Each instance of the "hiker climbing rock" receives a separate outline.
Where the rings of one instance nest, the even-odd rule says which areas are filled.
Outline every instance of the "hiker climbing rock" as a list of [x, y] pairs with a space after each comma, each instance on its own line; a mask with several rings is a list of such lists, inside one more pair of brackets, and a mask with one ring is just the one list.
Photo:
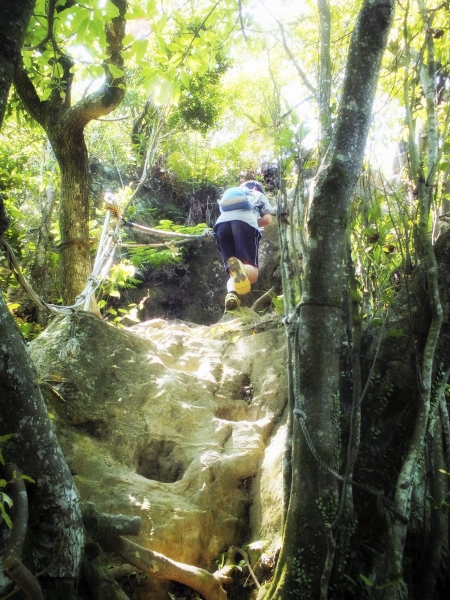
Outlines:
[[252, 180], [243, 183], [240, 187], [235, 187], [227, 189], [218, 203], [221, 213], [214, 226], [217, 244], [223, 260], [225, 269], [229, 272], [230, 277], [227, 283], [227, 294], [225, 300], [225, 311], [234, 310], [240, 306], [239, 296], [247, 295], [251, 290], [251, 285], [257, 281], [259, 273], [258, 262], [258, 252], [262, 229], [272, 221], [272, 216], [275, 212], [264, 194], [263, 187], [257, 182]]

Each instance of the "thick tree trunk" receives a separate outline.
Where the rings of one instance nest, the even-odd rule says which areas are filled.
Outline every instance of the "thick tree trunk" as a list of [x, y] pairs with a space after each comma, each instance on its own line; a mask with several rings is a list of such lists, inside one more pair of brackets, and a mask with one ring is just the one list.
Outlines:
[[[337, 431], [334, 407], [338, 401], [342, 290], [350, 200], [360, 172], [380, 65], [392, 19], [394, 4], [392, 0], [366, 0], [361, 9], [351, 42], [337, 127], [331, 143], [328, 162], [319, 173], [308, 224], [308, 259], [305, 272], [304, 291], [299, 308], [298, 333], [292, 332], [297, 338], [297, 354], [294, 358], [295, 415], [293, 431], [292, 479], [290, 500], [283, 538], [283, 546], [273, 581], [266, 597], [276, 599], [291, 596], [310, 598], [326, 598], [328, 581], [321, 581], [324, 569], [331, 570], [335, 542], [332, 524], [336, 516], [339, 490], [335, 456]], [[290, 319], [293, 327], [297, 318], [294, 314]]]
[[77, 576], [83, 545], [83, 532], [79, 499], [68, 467], [52, 426], [37, 380], [37, 376], [21, 335], [8, 311], [2, 295], [0, 294], [0, 385], [2, 392], [0, 418], [0, 434], [15, 434], [3, 446], [5, 455], [15, 462], [23, 473], [33, 478], [37, 482], [29, 486], [31, 518], [29, 524], [33, 541], [33, 560], [36, 573], [45, 569], [47, 578], [72, 582], [72, 587]]
[[89, 231], [89, 162], [87, 149], [82, 128], [75, 124], [69, 128], [57, 128], [56, 134], [52, 129], [48, 132], [52, 146], [61, 171], [61, 181], [59, 222], [61, 241], [60, 247], [63, 275], [62, 279], [63, 283], [62, 296], [66, 304], [71, 305], [75, 302], [76, 297], [84, 288], [91, 271]]
[[[31, 506], [33, 515], [30, 525], [34, 547], [33, 559], [36, 571], [45, 570], [49, 580], [70, 588], [65, 597], [70, 598], [80, 561], [83, 541], [83, 533], [79, 500], [66, 462], [54, 432], [38, 385], [35, 371], [28, 354], [22, 337], [8, 311], [2, 294], [0, 292], [0, 387], [1, 391], [0, 434], [15, 434], [5, 444], [4, 453], [12, 457], [22, 472], [34, 478]], [[0, 28], [1, 53], [0, 82], [0, 126], [3, 118], [4, 107], [27, 24], [34, 2], [17, 1], [4, 6]], [[7, 220], [0, 196], [0, 236], [7, 229]], [[8, 38], [1, 35], [5, 31], [12, 35], [13, 43], [8, 48]]]

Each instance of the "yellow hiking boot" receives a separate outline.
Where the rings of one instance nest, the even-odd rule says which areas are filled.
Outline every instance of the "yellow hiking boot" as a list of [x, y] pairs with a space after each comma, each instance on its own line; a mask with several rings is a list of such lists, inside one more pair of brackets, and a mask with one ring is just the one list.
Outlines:
[[228, 263], [229, 273], [232, 278], [233, 276], [234, 282], [235, 290], [238, 295], [245, 295], [251, 292], [251, 285], [248, 279], [247, 274], [243, 265], [240, 260], [234, 257], [229, 257], [227, 265]]
[[225, 311], [233, 311], [239, 309], [240, 305], [240, 301], [236, 293], [232, 292], [231, 292], [226, 295], [225, 302]]

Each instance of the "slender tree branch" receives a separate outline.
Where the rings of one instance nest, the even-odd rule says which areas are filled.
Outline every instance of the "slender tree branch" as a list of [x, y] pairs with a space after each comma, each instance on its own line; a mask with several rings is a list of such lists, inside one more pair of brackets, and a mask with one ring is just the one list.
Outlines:
[[24, 47], [24, 50], [31, 51], [38, 49], [44, 46], [47, 42], [51, 40], [54, 42], [53, 30], [55, 15], [55, 8], [58, 0], [48, 0], [47, 13], [46, 17], [47, 19], [47, 31], [45, 37], [37, 44], [31, 47]]
[[240, 0], [238, 0], [239, 15], [239, 19], [241, 28], [242, 36], [243, 34], [244, 41], [247, 41], [245, 30], [242, 13], [242, 1]]
[[296, 69], [300, 77], [304, 84], [311, 92], [317, 98], [317, 90], [310, 82], [308, 78], [296, 60], [294, 56], [287, 43], [287, 42], [283, 25], [272, 13], [270, 13], [279, 27], [282, 38], [283, 46], [289, 58]]

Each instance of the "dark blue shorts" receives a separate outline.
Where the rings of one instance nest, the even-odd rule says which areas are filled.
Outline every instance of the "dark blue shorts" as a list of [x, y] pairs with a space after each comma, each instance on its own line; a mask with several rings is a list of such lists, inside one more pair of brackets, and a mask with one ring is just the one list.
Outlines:
[[216, 241], [226, 269], [228, 259], [233, 256], [237, 258], [242, 262], [248, 264], [258, 267], [258, 251], [261, 234], [256, 228], [243, 221], [236, 220], [219, 223], [213, 227], [216, 234]]

